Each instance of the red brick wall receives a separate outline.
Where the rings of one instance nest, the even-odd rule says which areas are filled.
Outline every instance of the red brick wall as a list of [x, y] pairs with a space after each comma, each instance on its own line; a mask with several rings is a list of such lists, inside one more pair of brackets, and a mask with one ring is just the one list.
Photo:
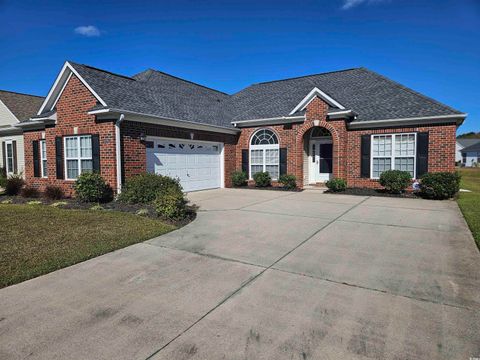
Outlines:
[[236, 162], [235, 153], [237, 139], [237, 135], [232, 135], [216, 133], [205, 131], [185, 129], [160, 125], [140, 123], [136, 122], [126, 121], [121, 124], [123, 159], [123, 172], [126, 179], [132, 176], [146, 171], [146, 150], [145, 145], [140, 140], [140, 135], [163, 137], [185, 139], [191, 140], [191, 135], [193, 132], [193, 140], [217, 142], [223, 142], [225, 145], [224, 149], [225, 167], [225, 186], [231, 187], [231, 174], [235, 169]]
[[[100, 151], [101, 157], [100, 164], [101, 174], [112, 187], [116, 188], [115, 134], [113, 122], [109, 122], [99, 123], [95, 121], [95, 116], [87, 114], [87, 111], [96, 105], [97, 100], [74, 74], [70, 79], [61, 96], [56, 106], [57, 110], [57, 124], [42, 131], [33, 131], [24, 133], [25, 143], [25, 175], [27, 184], [43, 190], [47, 184], [56, 185], [62, 187], [66, 195], [72, 195], [73, 191], [72, 186], [74, 181], [60, 180], [56, 179], [55, 144], [55, 137], [62, 136], [75, 135], [75, 128], [77, 128], [77, 134], [99, 134], [100, 142]], [[33, 171], [33, 156], [32, 141], [41, 139], [44, 132], [45, 136], [47, 148], [48, 178], [35, 178]]]
[[362, 130], [347, 130], [345, 119], [327, 120], [328, 105], [319, 98], [315, 98], [307, 107], [305, 123], [299, 123], [288, 126], [282, 125], [243, 128], [238, 143], [236, 151], [236, 159], [237, 169], [241, 169], [241, 150], [249, 148], [250, 139], [253, 133], [261, 128], [269, 128], [277, 134], [281, 148], [287, 148], [287, 172], [296, 176], [298, 185], [303, 187], [303, 142], [308, 140], [308, 131], [314, 127], [314, 121], [319, 120], [319, 126], [327, 128], [332, 133], [333, 145], [333, 177], [346, 179], [349, 187], [371, 187], [376, 188], [381, 187], [376, 180], [361, 178], [360, 173], [360, 149], [361, 135], [368, 134], [414, 132], [429, 132], [429, 161], [428, 172], [454, 171], [455, 148], [456, 138], [456, 124], [401, 128]]

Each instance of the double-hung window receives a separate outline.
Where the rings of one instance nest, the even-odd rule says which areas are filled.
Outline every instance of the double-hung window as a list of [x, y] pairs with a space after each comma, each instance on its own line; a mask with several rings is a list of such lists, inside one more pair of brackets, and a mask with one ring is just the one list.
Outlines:
[[399, 170], [409, 172], [412, 178], [415, 178], [416, 152], [416, 133], [408, 133], [406, 134], [392, 134], [372, 135], [371, 142], [372, 147], [371, 168], [372, 170], [371, 177], [377, 179], [380, 177], [381, 173], [387, 170]]
[[13, 145], [13, 141], [6, 141], [5, 146], [6, 153], [5, 155], [6, 165], [6, 170], [7, 174], [13, 174], [15, 170], [14, 167], [15, 167], [15, 163]]
[[41, 176], [45, 179], [48, 175], [47, 160], [46, 141], [47, 140], [41, 140], [39, 141], [40, 149], [41, 171]]
[[268, 129], [259, 129], [252, 137], [250, 144], [250, 178], [253, 178], [253, 175], [259, 172], [268, 172], [272, 179], [278, 179], [279, 175], [279, 146], [278, 139], [274, 132]]
[[82, 135], [80, 136], [69, 136], [64, 138], [66, 179], [69, 180], [74, 180], [83, 172], [93, 172], [92, 145], [92, 137], [89, 135]]

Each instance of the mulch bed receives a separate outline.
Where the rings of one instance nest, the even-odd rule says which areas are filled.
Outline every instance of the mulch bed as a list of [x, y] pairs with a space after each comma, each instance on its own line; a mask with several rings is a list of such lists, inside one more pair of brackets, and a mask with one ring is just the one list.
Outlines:
[[186, 219], [179, 221], [174, 221], [158, 217], [153, 206], [146, 204], [130, 204], [117, 201], [113, 201], [105, 203], [93, 203], [81, 202], [73, 198], [67, 198], [59, 200], [52, 200], [41, 197], [31, 198], [20, 196], [14, 196], [0, 195], [0, 204], [5, 201], [11, 201], [12, 204], [27, 204], [33, 201], [39, 201], [44, 205], [48, 206], [57, 203], [67, 203], [57, 207], [63, 209], [86, 210], [89, 210], [99, 205], [106, 211], [116, 211], [129, 213], [139, 215], [136, 213], [140, 210], [144, 210], [147, 213], [140, 215], [156, 219], [160, 219], [165, 223], [174, 225], [178, 227], [181, 227], [189, 223], [195, 219], [197, 207], [194, 205], [188, 207], [188, 211]]
[[329, 190], [325, 191], [325, 193], [334, 194], [352, 195], [365, 196], [391, 197], [400, 198], [422, 198], [415, 193], [411, 192], [404, 192], [399, 194], [395, 194], [389, 193], [382, 189], [357, 188], [348, 188], [342, 192], [333, 192]]

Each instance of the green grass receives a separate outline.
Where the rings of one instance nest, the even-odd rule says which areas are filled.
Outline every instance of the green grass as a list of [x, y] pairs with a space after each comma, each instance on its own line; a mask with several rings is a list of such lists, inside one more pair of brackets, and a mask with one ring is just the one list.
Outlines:
[[109, 211], [77, 210], [66, 210], [47, 206], [31, 205], [0, 205], [0, 288], [10, 285], [83, 261], [160, 235], [175, 229], [174, 225], [168, 225], [158, 220], [138, 216], [131, 214]]
[[457, 201], [460, 208], [470, 228], [478, 247], [480, 248], [480, 168], [461, 168], [459, 171], [462, 176], [461, 184], [461, 188], [473, 191], [470, 193], [461, 192]]

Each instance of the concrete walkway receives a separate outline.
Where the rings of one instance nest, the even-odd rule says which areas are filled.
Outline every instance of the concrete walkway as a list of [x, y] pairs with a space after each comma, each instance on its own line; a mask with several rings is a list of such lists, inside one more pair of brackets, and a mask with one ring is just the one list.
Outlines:
[[455, 202], [437, 202], [421, 200], [330, 195], [312, 191], [293, 193], [270, 191], [229, 189], [190, 193], [189, 198], [200, 206], [198, 218], [186, 227], [165, 235], [5, 289], [0, 290], [0, 359], [372, 359], [467, 359], [480, 356], [480, 255]]

